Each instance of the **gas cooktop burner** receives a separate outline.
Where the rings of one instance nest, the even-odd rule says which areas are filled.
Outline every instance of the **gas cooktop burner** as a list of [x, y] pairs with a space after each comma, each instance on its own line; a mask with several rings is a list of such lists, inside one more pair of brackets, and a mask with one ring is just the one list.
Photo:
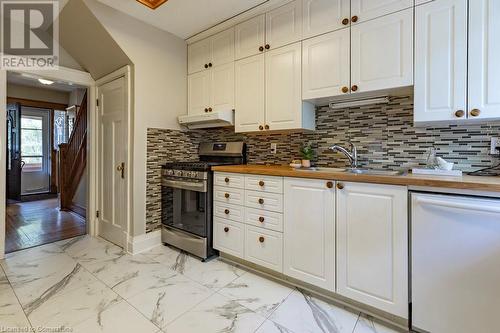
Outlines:
[[167, 169], [179, 170], [200, 171], [208, 171], [210, 170], [212, 166], [233, 164], [235, 163], [227, 162], [228, 163], [222, 162], [213, 162], [198, 161], [194, 162], [174, 162], [165, 164], [164, 168]]

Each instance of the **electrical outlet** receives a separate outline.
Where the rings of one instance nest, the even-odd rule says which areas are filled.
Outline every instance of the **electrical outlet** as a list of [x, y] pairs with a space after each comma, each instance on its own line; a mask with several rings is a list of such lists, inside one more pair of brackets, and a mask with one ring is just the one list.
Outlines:
[[493, 155], [499, 155], [500, 153], [500, 151], [498, 150], [500, 147], [500, 138], [496, 137], [492, 137], [491, 140], [491, 147], [490, 154]]
[[277, 144], [275, 143], [271, 143], [271, 152], [272, 154], [276, 154], [277, 152]]

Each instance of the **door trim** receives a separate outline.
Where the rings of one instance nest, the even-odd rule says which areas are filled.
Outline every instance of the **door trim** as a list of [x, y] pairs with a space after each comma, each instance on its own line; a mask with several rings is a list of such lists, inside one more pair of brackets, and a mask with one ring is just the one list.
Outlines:
[[[87, 233], [94, 236], [96, 235], [96, 230], [95, 226], [96, 222], [95, 216], [96, 206], [96, 176], [95, 172], [96, 168], [96, 147], [95, 143], [96, 123], [95, 103], [88, 103], [89, 110], [88, 131], [88, 136], [90, 139], [87, 144], [87, 149], [89, 149], [88, 160], [88, 165], [89, 169], [87, 201], [88, 205], [87, 210]], [[96, 91], [96, 81], [91, 77], [90, 73], [60, 66], [57, 70], [45, 70], [42, 72], [35, 70], [17, 70], [12, 72], [29, 74], [36, 77], [41, 77], [56, 81], [70, 82], [78, 85], [87, 87], [89, 101], [95, 101]], [[5, 213], [6, 207], [5, 203], [6, 179], [6, 163], [0, 163], [0, 259], [4, 258], [5, 250]], [[6, 95], [7, 81], [7, 71], [0, 69], [0, 119], [6, 119], [6, 111], [7, 99]], [[3, 143], [6, 136], [6, 121], [0, 121], [0, 155], [0, 160], [5, 162], [6, 154], [6, 147]]]
[[[132, 189], [132, 177], [133, 171], [132, 154], [133, 156], [132, 147], [133, 132], [132, 129], [132, 113], [131, 68], [127, 65], [95, 81], [94, 96], [93, 102], [99, 97], [98, 90], [99, 87], [120, 78], [124, 78], [126, 87], [127, 96], [126, 115], [125, 119], [126, 123], [126, 153], [125, 178], [127, 183], [126, 188], [126, 212], [127, 236], [123, 245], [124, 250], [130, 253], [133, 251], [133, 244], [131, 234], [132, 231], [131, 226]], [[94, 120], [92, 124], [94, 135], [91, 136], [91, 145], [93, 147], [94, 164], [92, 164], [94, 168], [95, 193], [94, 210], [90, 211], [94, 219], [94, 227], [92, 235], [97, 236], [99, 228], [99, 218], [97, 218], [95, 213], [99, 207], [98, 203], [99, 198], [97, 189], [99, 188], [98, 180], [99, 152], [99, 130], [100, 125], [96, 107]], [[89, 104], [95, 105], [95, 102]]]

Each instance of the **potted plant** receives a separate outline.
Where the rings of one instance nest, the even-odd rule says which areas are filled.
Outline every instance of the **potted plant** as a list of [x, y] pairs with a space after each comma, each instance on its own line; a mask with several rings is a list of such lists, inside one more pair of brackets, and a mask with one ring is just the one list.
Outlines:
[[300, 149], [300, 153], [302, 157], [302, 167], [306, 168], [310, 168], [311, 166], [311, 160], [313, 159], [314, 155], [314, 151], [310, 145], [305, 145]]

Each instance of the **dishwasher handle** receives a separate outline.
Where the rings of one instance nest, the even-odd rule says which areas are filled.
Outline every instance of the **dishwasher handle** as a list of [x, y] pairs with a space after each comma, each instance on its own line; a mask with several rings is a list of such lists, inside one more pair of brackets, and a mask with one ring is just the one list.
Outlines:
[[466, 210], [470, 210], [483, 212], [500, 213], [500, 207], [490, 206], [482, 206], [475, 204], [464, 203], [460, 203], [455, 201], [448, 201], [430, 198], [421, 197], [417, 197], [415, 200], [416, 203], [423, 204], [439, 206], [451, 208], [454, 208]]

